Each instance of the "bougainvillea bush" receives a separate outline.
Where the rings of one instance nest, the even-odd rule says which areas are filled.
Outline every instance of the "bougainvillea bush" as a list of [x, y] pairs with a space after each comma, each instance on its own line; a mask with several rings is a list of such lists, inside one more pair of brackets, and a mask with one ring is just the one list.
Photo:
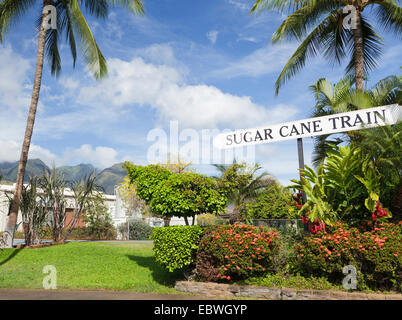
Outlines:
[[350, 265], [355, 267], [358, 273], [357, 286], [361, 289], [367, 287], [374, 289], [392, 289], [401, 291], [402, 275], [402, 224], [382, 223], [375, 223], [372, 230], [363, 232], [356, 228], [350, 228], [341, 223], [337, 223], [334, 227], [329, 228], [314, 235], [306, 237], [296, 248], [298, 252], [298, 258], [295, 264], [295, 269], [305, 275], [325, 276], [333, 282], [340, 283], [345, 276], [342, 271], [345, 266]]
[[210, 232], [206, 233], [203, 237], [200, 243], [198, 252], [196, 265], [198, 274], [204, 279], [210, 281], [226, 281], [238, 279], [243, 279], [250, 276], [267, 272], [272, 266], [273, 258], [279, 248], [278, 235], [276, 231], [271, 232], [262, 227], [256, 227], [248, 225], [232, 225], [230, 226], [219, 226]]

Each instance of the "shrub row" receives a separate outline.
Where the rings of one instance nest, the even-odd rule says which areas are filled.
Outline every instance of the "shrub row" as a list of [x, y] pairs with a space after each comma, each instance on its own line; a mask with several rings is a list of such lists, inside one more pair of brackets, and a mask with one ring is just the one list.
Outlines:
[[155, 228], [153, 234], [155, 259], [171, 271], [187, 268], [195, 267], [198, 275], [204, 280], [211, 281], [227, 281], [238, 280], [272, 274], [278, 274], [291, 276], [300, 274], [306, 278], [319, 277], [326, 279], [336, 286], [342, 285], [344, 277], [343, 268], [349, 265], [355, 267], [357, 271], [357, 289], [402, 290], [402, 224], [377, 223], [371, 231], [363, 231], [338, 223], [333, 227], [313, 235], [306, 236], [301, 240], [300, 235], [283, 231], [269, 230], [263, 227], [257, 227], [246, 225], [232, 225], [212, 226], [204, 228], [197, 226], [182, 226]]
[[326, 276], [331, 282], [340, 283], [345, 276], [342, 271], [345, 266], [350, 265], [356, 268], [358, 275], [358, 279], [357, 284], [359, 289], [364, 289], [365, 286], [375, 289], [395, 289], [401, 291], [402, 277], [402, 224], [397, 225], [389, 223], [377, 223], [371, 231], [362, 232], [355, 228], [349, 228], [345, 224], [339, 223], [329, 230], [315, 235], [306, 237], [302, 242], [295, 247], [298, 252], [298, 258], [295, 265], [295, 269], [305, 275], [319, 275]]

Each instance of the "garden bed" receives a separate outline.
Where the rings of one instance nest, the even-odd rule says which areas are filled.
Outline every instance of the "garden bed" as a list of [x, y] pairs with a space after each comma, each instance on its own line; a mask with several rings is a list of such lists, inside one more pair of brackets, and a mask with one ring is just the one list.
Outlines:
[[232, 297], [242, 297], [257, 298], [277, 300], [402, 300], [402, 294], [384, 294], [356, 292], [348, 292], [328, 290], [308, 290], [289, 288], [281, 288], [245, 285], [228, 284], [208, 282], [179, 281], [176, 282], [175, 289], [182, 292], [196, 294], [211, 296]]

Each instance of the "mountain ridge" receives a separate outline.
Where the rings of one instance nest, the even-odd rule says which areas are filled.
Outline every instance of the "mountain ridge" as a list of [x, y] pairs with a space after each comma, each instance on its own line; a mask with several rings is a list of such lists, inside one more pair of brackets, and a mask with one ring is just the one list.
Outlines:
[[[114, 194], [114, 186], [124, 181], [123, 180], [126, 175], [126, 171], [122, 167], [122, 163], [117, 163], [110, 167], [100, 170], [96, 168], [91, 164], [84, 164], [83, 163], [73, 166], [62, 166], [55, 168], [59, 171], [63, 173], [66, 181], [73, 181], [78, 180], [85, 176], [90, 174], [94, 171], [98, 172], [97, 182], [104, 190], [108, 194]], [[45, 171], [49, 171], [52, 169], [39, 159], [30, 159], [27, 163], [26, 171], [24, 179], [24, 182], [28, 182], [31, 176], [42, 176]], [[3, 182], [8, 182], [15, 183], [17, 175], [19, 161], [14, 162], [0, 162], [0, 174]]]

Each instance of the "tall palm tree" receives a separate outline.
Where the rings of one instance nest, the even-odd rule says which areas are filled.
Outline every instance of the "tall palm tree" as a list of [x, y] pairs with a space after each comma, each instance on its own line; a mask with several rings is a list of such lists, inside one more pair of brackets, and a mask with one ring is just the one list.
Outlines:
[[[32, 7], [41, 2], [41, 14], [37, 21], [39, 25], [38, 45], [35, 76], [31, 101], [17, 175], [16, 188], [5, 232], [7, 247], [12, 247], [13, 237], [17, 220], [25, 171], [35, 119], [41, 84], [45, 53], [50, 64], [52, 75], [59, 75], [61, 68], [61, 59], [58, 46], [63, 35], [69, 43], [74, 65], [75, 66], [77, 55], [77, 41], [87, 65], [97, 80], [106, 76], [107, 72], [106, 60], [102, 54], [80, 8], [85, 8], [87, 13], [97, 18], [106, 19], [110, 8], [120, 5], [136, 14], [144, 14], [142, 0], [0, 0], [0, 43], [2, 43], [11, 26]], [[57, 28], [47, 30], [48, 12], [42, 10], [49, 5], [55, 6], [57, 13]]]
[[[402, 103], [402, 77], [390, 76], [381, 80], [370, 90], [361, 92], [353, 89], [350, 77], [346, 77], [336, 84], [332, 84], [323, 78], [316, 81], [314, 85], [310, 86], [310, 89], [316, 99], [316, 103], [313, 114], [314, 117], [318, 117], [361, 109], [370, 108], [378, 106]], [[317, 167], [324, 161], [327, 151], [331, 148], [331, 144], [338, 144], [342, 142], [357, 141], [364, 139], [363, 132], [353, 131], [344, 133], [336, 134], [336, 138], [329, 138], [335, 135], [325, 135], [314, 137], [315, 143], [313, 153], [313, 164]], [[369, 132], [375, 129], [368, 129]]]
[[[282, 13], [290, 13], [273, 35], [271, 40], [276, 43], [285, 39], [301, 41], [301, 43], [284, 67], [276, 82], [276, 95], [283, 83], [292, 77], [303, 68], [307, 59], [315, 57], [319, 53], [334, 63], [339, 63], [349, 55], [350, 61], [346, 68], [346, 73], [354, 75], [357, 90], [363, 91], [364, 85], [364, 77], [367, 72], [376, 66], [376, 61], [381, 54], [382, 38], [377, 34], [365, 15], [368, 8], [372, 8], [378, 22], [385, 30], [394, 31], [399, 38], [402, 30], [402, 10], [395, 0], [257, 0], [250, 12], [257, 12], [265, 9], [278, 11]], [[351, 29], [343, 28], [343, 20], [349, 15], [342, 12], [346, 5], [353, 5], [356, 9], [355, 13], [356, 23]]]

